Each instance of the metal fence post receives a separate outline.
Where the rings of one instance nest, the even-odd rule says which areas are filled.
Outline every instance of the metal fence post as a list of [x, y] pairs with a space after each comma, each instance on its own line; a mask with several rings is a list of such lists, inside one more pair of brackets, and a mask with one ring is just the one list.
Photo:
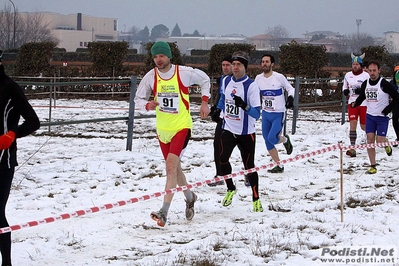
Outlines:
[[341, 124], [342, 126], [345, 122], [345, 115], [347, 106], [346, 97], [343, 93], [342, 96], [342, 109]]
[[134, 101], [136, 93], [137, 76], [133, 76], [131, 77], [130, 88], [130, 92], [129, 109], [129, 113], [128, 120], [127, 125], [128, 123], [127, 137], [127, 141], [126, 150], [132, 151], [132, 141], [133, 135], [134, 117], [135, 105]]
[[299, 92], [300, 80], [299, 76], [296, 76], [295, 79], [295, 89], [294, 104], [293, 117], [292, 130], [291, 134], [293, 134], [293, 136], [296, 132], [296, 122], [298, 117], [299, 105]]

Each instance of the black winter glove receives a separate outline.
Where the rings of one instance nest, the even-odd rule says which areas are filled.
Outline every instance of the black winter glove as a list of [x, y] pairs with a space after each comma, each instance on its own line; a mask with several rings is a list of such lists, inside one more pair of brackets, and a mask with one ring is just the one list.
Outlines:
[[354, 93], [359, 95], [361, 91], [361, 89], [360, 88], [356, 88], [354, 91]]
[[243, 101], [241, 97], [234, 95], [233, 94], [233, 98], [235, 102], [235, 105], [242, 108], [242, 109], [247, 110], [247, 103]]
[[345, 89], [343, 92], [344, 95], [347, 96], [348, 96], [349, 92], [349, 89]]
[[217, 109], [212, 113], [211, 117], [212, 121], [217, 122], [218, 122], [222, 119], [221, 118], [220, 119], [221, 109], [214, 107]]
[[292, 96], [288, 96], [285, 107], [288, 109], [293, 108], [294, 104], [293, 101], [294, 103], [294, 98]]
[[212, 107], [211, 105], [209, 116], [212, 116], [216, 110], [217, 108], [214, 104]]

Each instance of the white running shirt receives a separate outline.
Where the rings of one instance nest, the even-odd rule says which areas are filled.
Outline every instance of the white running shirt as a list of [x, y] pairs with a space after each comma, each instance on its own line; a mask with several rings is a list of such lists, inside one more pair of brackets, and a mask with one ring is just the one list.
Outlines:
[[267, 78], [264, 75], [264, 73], [258, 74], [255, 79], [255, 83], [256, 82], [260, 89], [262, 100], [262, 110], [268, 112], [286, 112], [286, 106], [285, 108], [286, 103], [285, 99], [284, 90], [288, 91], [288, 96], [294, 97], [295, 90], [288, 81], [285, 76], [277, 72], [273, 71], [271, 76]]
[[[354, 93], [355, 89], [360, 88], [362, 84], [365, 80], [369, 79], [370, 77], [368, 73], [364, 71], [358, 75], [354, 75], [352, 71], [346, 73], [344, 78], [343, 85], [343, 90], [349, 89], [349, 93], [348, 104], [352, 104], [351, 103], [356, 101], [356, 100], [359, 95]], [[362, 106], [366, 106], [366, 102], [365, 101], [360, 105]]]

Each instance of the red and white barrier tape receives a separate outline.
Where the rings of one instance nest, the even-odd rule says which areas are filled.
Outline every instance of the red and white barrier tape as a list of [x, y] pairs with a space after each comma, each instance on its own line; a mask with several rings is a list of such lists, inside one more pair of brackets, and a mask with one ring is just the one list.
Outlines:
[[41, 220], [31, 221], [26, 223], [14, 225], [8, 227], [0, 228], [0, 234], [49, 223], [53, 222], [81, 216], [88, 214], [123, 206], [125, 205], [147, 200], [174, 193], [179, 192], [196, 187], [200, 187], [210, 183], [228, 179], [265, 169], [271, 168], [277, 165], [286, 164], [332, 151], [340, 149], [344, 150], [353, 149], [359, 149], [379, 147], [384, 147], [393, 144], [399, 144], [399, 140], [398, 141], [390, 142], [371, 144], [348, 146], [341, 146], [341, 144], [336, 144], [313, 151], [285, 159], [265, 165], [260, 166], [223, 176], [219, 176], [212, 179], [205, 180], [200, 182], [192, 183], [185, 186], [175, 188], [164, 191], [138, 197], [132, 198], [128, 200], [123, 200], [113, 203], [103, 205], [98, 207], [94, 207], [84, 210], [79, 210], [74, 212], [61, 214], [61, 215], [45, 218]]
[[375, 148], [378, 147], [385, 147], [391, 145], [399, 145], [399, 141], [393, 141], [391, 142], [384, 142], [380, 143], [366, 144], [360, 145], [342, 146], [341, 148], [342, 150], [357, 149]]

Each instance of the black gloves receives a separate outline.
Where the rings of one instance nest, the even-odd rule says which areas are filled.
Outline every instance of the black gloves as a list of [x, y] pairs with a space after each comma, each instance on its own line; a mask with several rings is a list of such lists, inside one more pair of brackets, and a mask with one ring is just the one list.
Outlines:
[[215, 109], [214, 111], [211, 115], [211, 117], [212, 121], [217, 122], [218, 122], [222, 119], [220, 117], [221, 111], [222, 110], [218, 108], [217, 109], [215, 105]]
[[216, 104], [215, 106], [214, 104], [212, 107], [211, 105], [209, 116], [212, 116], [216, 110], [217, 108]]
[[361, 90], [360, 88], [356, 88], [354, 91], [355, 94], [360, 94]]
[[347, 96], [348, 96], [349, 92], [349, 89], [345, 89], [343, 92], [344, 95]]
[[288, 109], [292, 108], [294, 106], [293, 101], [294, 103], [294, 98], [292, 96], [288, 96], [285, 107]]
[[241, 97], [234, 95], [233, 94], [233, 98], [235, 102], [236, 107], [237, 106], [240, 107], [246, 111], [250, 108], [246, 107], [248, 106], [246, 102], [243, 101]]

